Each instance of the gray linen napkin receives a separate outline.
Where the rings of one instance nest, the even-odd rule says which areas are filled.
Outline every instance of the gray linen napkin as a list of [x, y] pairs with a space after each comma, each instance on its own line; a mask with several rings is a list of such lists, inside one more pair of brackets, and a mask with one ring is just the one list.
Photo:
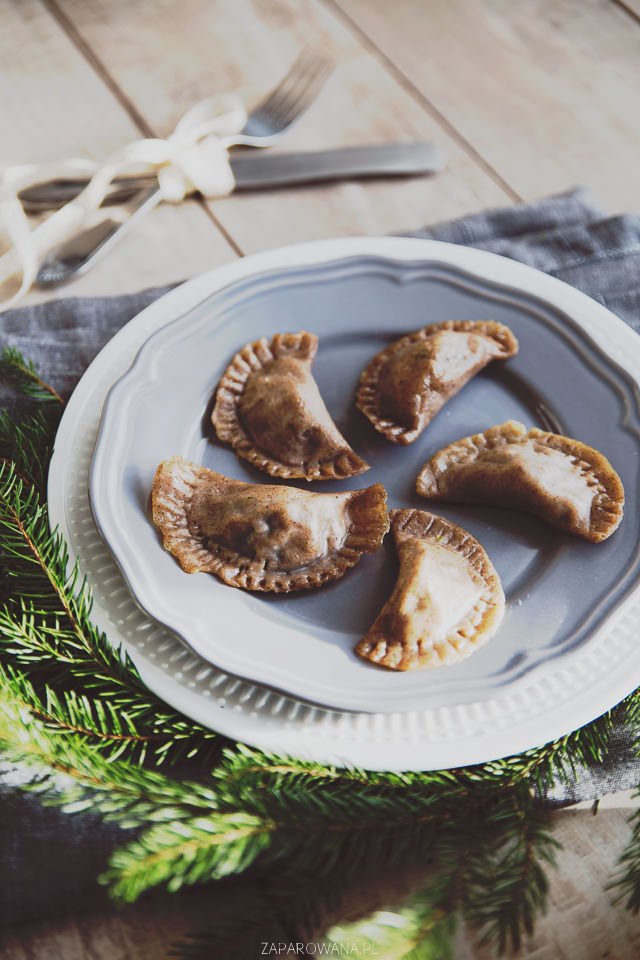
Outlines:
[[[519, 260], [568, 282], [608, 307], [636, 330], [640, 332], [640, 217], [627, 215], [604, 218], [581, 188], [536, 202], [485, 212], [418, 231], [412, 235], [477, 247]], [[0, 772], [0, 878], [0, 925], [55, 914], [64, 904], [89, 905], [102, 895], [94, 879], [104, 867], [110, 850], [124, 837], [121, 831], [88, 815], [65, 815], [54, 809], [41, 807], [37, 799], [16, 793], [14, 784], [18, 771]], [[162, 287], [127, 296], [86, 299], [72, 298], [0, 314], [0, 343], [13, 345], [34, 361], [42, 377], [66, 397], [94, 356], [113, 334], [138, 312], [170, 288]], [[602, 764], [580, 771], [573, 785], [559, 785], [544, 798], [553, 807], [600, 796], [640, 784], [640, 762], [634, 753], [628, 731], [617, 729], [608, 759]], [[25, 402], [0, 385], [0, 404], [18, 414]]]

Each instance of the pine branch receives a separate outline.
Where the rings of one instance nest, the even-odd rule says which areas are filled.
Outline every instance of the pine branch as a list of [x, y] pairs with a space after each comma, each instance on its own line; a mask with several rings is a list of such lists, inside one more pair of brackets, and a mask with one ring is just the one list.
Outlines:
[[145, 761], [149, 748], [161, 743], [166, 739], [166, 735], [140, 730], [131, 714], [120, 710], [117, 705], [106, 699], [93, 699], [72, 690], [55, 691], [51, 686], [45, 686], [37, 693], [32, 683], [10, 666], [0, 667], [0, 683], [14, 700], [30, 711], [31, 717], [40, 722], [46, 731], [77, 740], [77, 750], [97, 750], [107, 759], [111, 761], [122, 758], [141, 763]]
[[616, 720], [619, 726], [625, 728], [629, 735], [629, 738], [636, 754], [640, 757], [640, 688], [638, 688], [615, 708], [615, 714]]
[[[634, 914], [638, 914], [640, 910], [640, 808], [630, 818], [629, 822], [633, 825], [632, 835], [630, 840], [619, 859], [619, 864], [617, 872], [606, 887], [617, 892], [613, 903], [622, 904]], [[640, 787], [634, 793], [634, 799], [640, 800]]]
[[64, 401], [56, 391], [39, 377], [32, 360], [26, 360], [16, 348], [5, 346], [0, 357], [0, 371], [6, 374], [19, 391], [42, 404], [48, 404], [55, 403], [64, 407]]
[[88, 620], [91, 603], [85, 584], [81, 583], [77, 565], [68, 573], [68, 556], [66, 548], [59, 535], [49, 531], [46, 507], [40, 503], [37, 489], [21, 480], [14, 467], [3, 462], [0, 466], [0, 532], [5, 562], [10, 576], [16, 580], [14, 594], [20, 597], [51, 599], [80, 642], [85, 642], [82, 626]]
[[[148, 831], [140, 840], [118, 850], [114, 855], [106, 879], [112, 886], [112, 892], [117, 898], [133, 899], [149, 887], [161, 884], [172, 890], [186, 884], [214, 879], [244, 870], [253, 864], [260, 873], [277, 860], [282, 881], [296, 887], [311, 879], [315, 882], [339, 869], [343, 882], [356, 878], [373, 864], [384, 863], [387, 869], [404, 867], [431, 848], [435, 834], [443, 827], [443, 811], [406, 819], [390, 819], [386, 808], [375, 815], [370, 812], [366, 822], [355, 822], [352, 816], [344, 817], [344, 809], [332, 810], [312, 823], [308, 818], [275, 820], [250, 813], [245, 809], [231, 810], [220, 807], [220, 797], [216, 793], [216, 809], [205, 822], [201, 816], [194, 820], [186, 837], [184, 825], [176, 832], [172, 828]], [[238, 852], [227, 843], [229, 823], [234, 827], [239, 822], [250, 825], [246, 844], [239, 841]]]
[[208, 814], [216, 808], [216, 795], [210, 786], [193, 781], [175, 781], [157, 771], [148, 770], [136, 763], [104, 758], [96, 751], [79, 748], [73, 737], [63, 737], [36, 720], [20, 702], [8, 698], [6, 689], [0, 687], [0, 741], [3, 758], [32, 774], [24, 789], [38, 793], [45, 804], [58, 806], [68, 813], [89, 809], [124, 828], [138, 827], [165, 821], [174, 822]]
[[521, 783], [535, 786], [541, 794], [554, 779], [573, 780], [579, 764], [596, 762], [604, 757], [612, 728], [611, 717], [606, 715], [585, 728], [543, 746], [512, 757], [458, 770], [373, 774], [355, 769], [337, 768], [273, 755], [239, 745], [224, 752], [223, 762], [214, 773], [222, 802], [232, 807], [249, 802], [254, 813], [271, 816], [283, 804], [295, 805], [299, 799], [308, 806], [312, 817], [314, 803], [339, 802], [343, 798], [346, 805], [356, 809], [359, 802], [375, 799], [376, 803], [417, 805], [421, 807], [438, 799], [476, 797]]
[[132, 902], [148, 889], [160, 885], [172, 893], [186, 885], [208, 881], [244, 871], [269, 846], [275, 826], [243, 812], [218, 814], [161, 824], [145, 832], [140, 839], [117, 850], [111, 857], [111, 869], [103, 876], [102, 881], [111, 884], [111, 893], [122, 901]]
[[[368, 943], [376, 941], [376, 948], [371, 955], [389, 957], [391, 944], [403, 947], [398, 956], [430, 957], [426, 947], [431, 946], [439, 960], [450, 954], [450, 939], [456, 918], [433, 907], [425, 892], [406, 900], [406, 885], [398, 865], [380, 858], [380, 851], [369, 846], [370, 837], [360, 837], [358, 867], [351, 872], [342, 846], [331, 871], [325, 875], [299, 873], [288, 858], [280, 858], [266, 871], [264, 881], [253, 880], [236, 890], [223, 915], [216, 913], [217, 895], [211, 904], [213, 916], [208, 918], [207, 927], [175, 946], [172, 956], [199, 959], [221, 956], [233, 960], [260, 955], [260, 944], [266, 940], [314, 944], [316, 955], [354, 956], [354, 941], [365, 956]], [[378, 908], [394, 896], [389, 876], [400, 877], [402, 905], [385, 911], [387, 918], [392, 912], [401, 918], [402, 926], [397, 935], [387, 939], [383, 913]], [[404, 866], [414, 873], [418, 866], [424, 871], [427, 847], [410, 850], [411, 831], [406, 831]], [[345, 925], [345, 915], [353, 919], [355, 909], [366, 915], [367, 919]]]
[[18, 422], [14, 422], [4, 410], [0, 410], [0, 455], [4, 460], [14, 464], [17, 473], [25, 480], [34, 485], [41, 494], [45, 493], [49, 462], [52, 454], [54, 437], [58, 421], [57, 410], [53, 416], [51, 412], [38, 409]]
[[[4, 664], [6, 682], [13, 685], [13, 693], [38, 716], [67, 733], [75, 728], [78, 735], [113, 757], [152, 758], [159, 763], [197, 756], [203, 762], [216, 760], [222, 739], [174, 712], [146, 689], [129, 658], [112, 647], [104, 634], [90, 622], [91, 596], [76, 566], [70, 567], [65, 546], [59, 535], [50, 532], [45, 508], [40, 503], [36, 489], [20, 479], [11, 465], [1, 464], [0, 469], [0, 531], [10, 596], [0, 607], [0, 665]], [[56, 686], [64, 679], [63, 691], [56, 694]], [[78, 750], [87, 745], [79, 741]]]
[[[5, 688], [5, 696], [14, 700], [30, 711], [31, 719], [40, 721], [47, 730], [70, 738], [78, 755], [91, 748], [107, 759], [125, 759], [140, 763], [147, 761], [156, 765], [174, 765], [180, 761], [199, 775], [217, 761], [224, 740], [211, 731], [206, 730], [176, 713], [135, 682], [135, 674], [124, 671], [124, 682], [117, 676], [123, 665], [117, 662], [113, 674], [91, 674], [92, 660], [88, 657], [67, 663], [63, 657], [52, 663], [59, 669], [58, 684], [52, 672], [47, 672], [47, 682], [37, 678], [43, 664], [28, 677], [12, 664], [0, 662], [0, 678]], [[93, 661], [94, 670], [99, 666]]]
[[549, 813], [535, 804], [527, 791], [521, 788], [512, 793], [507, 804], [497, 806], [488, 819], [487, 827], [500, 842], [489, 857], [483, 856], [475, 866], [473, 902], [468, 905], [466, 914], [474, 927], [483, 929], [482, 942], [493, 942], [501, 955], [509, 948], [517, 952], [520, 948], [522, 933], [532, 934], [535, 916], [545, 908], [548, 883], [544, 866], [555, 866], [555, 851], [559, 845], [550, 833]]
[[[369, 873], [372, 865], [383, 864], [389, 873], [431, 859], [440, 864], [447, 879], [438, 905], [444, 913], [457, 907], [475, 916], [477, 925], [491, 923], [502, 932], [508, 922], [513, 930], [520, 926], [520, 901], [539, 887], [540, 873], [533, 869], [516, 873], [519, 862], [512, 851], [501, 860], [502, 874], [493, 866], [494, 881], [509, 889], [513, 901], [508, 911], [480, 914], [475, 902], [482, 877], [486, 877], [496, 847], [510, 843], [526, 825], [519, 805], [526, 796], [528, 812], [531, 801], [529, 791], [523, 788], [503, 799], [492, 813], [488, 797], [483, 803], [442, 801], [411, 811], [401, 804], [392, 816], [387, 805], [371, 799], [366, 808], [354, 811], [345, 804], [313, 803], [295, 816], [288, 806], [281, 821], [247, 812], [246, 804], [241, 810], [228, 810], [217, 794], [218, 811], [210, 818], [209, 829], [199, 817], [185, 837], [183, 825], [177, 833], [164, 827], [145, 834], [143, 838], [116, 853], [108, 878], [113, 884], [116, 895], [130, 899], [156, 883], [174, 886], [215, 878], [254, 865], [262, 871], [276, 859], [281, 880], [296, 886], [339, 871], [344, 882]], [[237, 860], [225, 843], [227, 820], [240, 816], [249, 818], [251, 840]], [[527, 856], [532, 857], [533, 845], [542, 846], [542, 834], [536, 833], [527, 846]]]
[[[263, 901], [254, 912], [260, 923], [252, 924], [254, 909], [230, 916], [175, 948], [177, 955], [186, 959], [236, 955], [232, 946], [240, 938], [248, 950], [238, 958], [256, 952], [266, 906], [294, 942], [316, 942], [319, 936], [328, 947], [352, 949], [355, 942], [362, 953], [367, 945], [381, 956], [406, 960], [422, 960], [452, 956], [451, 942], [457, 914], [481, 930], [503, 951], [510, 942], [517, 943], [536, 911], [543, 909], [546, 884], [541, 864], [550, 864], [549, 848], [554, 846], [547, 834], [546, 817], [536, 810], [536, 826], [521, 836], [522, 826], [528, 823], [532, 807], [530, 792], [523, 787], [492, 803], [488, 798], [480, 805], [458, 800], [446, 802], [449, 816], [435, 818], [430, 830], [423, 834], [408, 826], [388, 832], [390, 843], [380, 846], [381, 830], [349, 829], [333, 840], [337, 847], [325, 874], [317, 872], [317, 857], [309, 851], [317, 846], [321, 831], [305, 829], [304, 844], [308, 869], [302, 867], [300, 851], [292, 850], [271, 863]], [[346, 925], [339, 915], [353, 911], [353, 888], [372, 882], [375, 888], [380, 879], [413, 874], [418, 866], [427, 874], [419, 889], [399, 905]], [[280, 827], [275, 825], [271, 843], [276, 843]], [[265, 858], [262, 854], [252, 861], [264, 867]], [[273, 846], [266, 851], [274, 857]], [[496, 896], [490, 894], [495, 884]]]
[[376, 912], [366, 919], [333, 927], [328, 931], [324, 940], [328, 948], [337, 947], [336, 955], [349, 955], [355, 945], [360, 955], [377, 955], [389, 960], [453, 960], [452, 938], [455, 930], [455, 914], [445, 913], [438, 907], [433, 906], [426, 895], [422, 893], [411, 897], [398, 908]]
[[13, 462], [19, 471], [44, 494], [49, 463], [52, 453], [54, 436], [65, 404], [57, 392], [39, 377], [32, 362], [26, 360], [17, 349], [6, 346], [0, 355], [0, 373], [4, 373], [20, 392], [36, 401], [35, 409], [20, 421], [14, 421], [5, 410], [0, 410], [0, 456]]

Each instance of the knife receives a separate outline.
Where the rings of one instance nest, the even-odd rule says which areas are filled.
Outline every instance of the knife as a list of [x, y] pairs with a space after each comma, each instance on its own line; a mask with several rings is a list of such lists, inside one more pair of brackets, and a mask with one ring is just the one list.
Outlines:
[[[269, 189], [346, 179], [355, 179], [390, 176], [411, 176], [435, 173], [443, 168], [446, 161], [444, 153], [440, 147], [431, 143], [416, 142], [348, 147], [308, 153], [274, 154], [237, 153], [229, 157], [237, 190]], [[37, 212], [58, 207], [72, 200], [88, 184], [88, 179], [74, 178], [45, 181], [23, 189], [19, 196], [26, 212]], [[151, 189], [155, 184], [155, 177], [146, 176], [134, 177], [129, 176], [115, 179], [103, 205], [125, 202], [145, 187]]]
[[[408, 176], [436, 172], [445, 165], [444, 153], [435, 145], [427, 143], [409, 143], [343, 148], [315, 153], [262, 156], [248, 155], [230, 157], [237, 189], [275, 188], [293, 184], [379, 176]], [[136, 191], [125, 206], [126, 218], [114, 219], [107, 217], [96, 225], [75, 235], [49, 252], [40, 265], [36, 279], [37, 284], [43, 286], [58, 284], [86, 271], [118, 242], [139, 219], [155, 207], [162, 199], [157, 185], [140, 189], [140, 183], [136, 180]], [[82, 186], [80, 181], [66, 181], [75, 185], [76, 196]], [[40, 187], [44, 190], [46, 183], [30, 188], [31, 194]]]

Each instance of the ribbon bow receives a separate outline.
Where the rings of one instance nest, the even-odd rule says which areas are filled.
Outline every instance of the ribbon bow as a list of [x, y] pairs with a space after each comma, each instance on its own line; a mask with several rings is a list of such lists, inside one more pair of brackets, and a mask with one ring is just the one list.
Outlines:
[[[35, 281], [41, 260], [47, 253], [82, 229], [89, 228], [104, 217], [98, 210], [113, 180], [122, 175], [155, 172], [161, 198], [176, 204], [190, 193], [197, 191], [210, 198], [229, 195], [235, 186], [227, 150], [235, 141], [234, 136], [244, 128], [248, 116], [241, 102], [234, 94], [204, 99], [186, 112], [167, 139], [142, 139], [122, 147], [101, 164], [89, 160], [74, 158], [55, 163], [16, 165], [0, 169], [0, 227], [9, 239], [9, 249], [0, 259], [0, 286], [17, 274], [22, 274], [19, 289], [1, 305], [0, 310], [15, 305], [24, 297]], [[90, 181], [80, 194], [32, 230], [19, 198], [20, 191], [31, 185], [52, 179], [91, 176]]]

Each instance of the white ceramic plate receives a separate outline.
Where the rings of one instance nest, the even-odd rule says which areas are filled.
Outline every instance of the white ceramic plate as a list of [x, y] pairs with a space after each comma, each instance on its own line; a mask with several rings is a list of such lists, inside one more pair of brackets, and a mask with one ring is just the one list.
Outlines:
[[[640, 367], [640, 342], [633, 332], [597, 304], [567, 286], [511, 261], [455, 246], [406, 239], [357, 239], [313, 244], [249, 258], [185, 285], [143, 313], [108, 345], [78, 387], [62, 424], [51, 472], [50, 509], [81, 558], [96, 593], [96, 613], [114, 640], [124, 638], [149, 683], [170, 701], [203, 722], [240, 739], [318, 759], [357, 763], [374, 768], [439, 767], [479, 761], [523, 749], [576, 728], [619, 700], [638, 683], [640, 665], [627, 613], [636, 606], [637, 518], [632, 510], [610, 543], [596, 547], [548, 533], [533, 520], [521, 517], [515, 525], [498, 511], [465, 512], [464, 524], [486, 544], [506, 583], [511, 605], [507, 628], [534, 592], [546, 585], [522, 623], [538, 619], [525, 637], [501, 645], [496, 637], [488, 647], [446, 675], [409, 675], [405, 688], [392, 685], [405, 677], [380, 672], [349, 658], [351, 642], [361, 632], [360, 613], [372, 614], [392, 569], [392, 559], [382, 553], [366, 560], [339, 583], [310, 598], [255, 598], [223, 586], [204, 575], [188, 578], [162, 550], [146, 517], [146, 500], [156, 463], [178, 452], [240, 477], [245, 468], [212, 442], [201, 418], [221, 370], [239, 345], [265, 332], [304, 327], [319, 332], [322, 343], [337, 342], [323, 369], [321, 351], [315, 369], [330, 408], [356, 448], [377, 466], [359, 482], [378, 479], [385, 469], [393, 503], [410, 503], [415, 472], [411, 455], [421, 462], [442, 443], [515, 415], [530, 424], [551, 422], [602, 449], [619, 468], [632, 499], [637, 500], [638, 405], [636, 384]], [[143, 596], [149, 578], [129, 561], [151, 546], [166, 570], [218, 594], [211, 624], [230, 614], [219, 605], [238, 604], [233, 613], [298, 643], [307, 642], [307, 687], [296, 687], [297, 696], [368, 710], [412, 709], [401, 715], [351, 715], [312, 708], [205, 666], [135, 608], [95, 537], [84, 499], [70, 511], [86, 468], [95, 425], [86, 429], [81, 453], [72, 434], [84, 414], [89, 416], [150, 333], [176, 321], [146, 347], [107, 405], [93, 483], [94, 507], [140, 602], [152, 607], [159, 591]], [[468, 396], [464, 407], [439, 414], [441, 435], [431, 432], [421, 451], [380, 450], [378, 436], [365, 436], [345, 411], [363, 360], [389, 339], [426, 322], [463, 314], [475, 318], [481, 314], [510, 321], [534, 365], [482, 376], [451, 403]], [[178, 349], [177, 363], [184, 376], [183, 345], [191, 361], [207, 341], [213, 348], [207, 381], [188, 376], [182, 413], [188, 415], [176, 450], [172, 416], [162, 416], [163, 430], [147, 437], [139, 432], [145, 416], [162, 399], [163, 357]], [[338, 682], [335, 695], [318, 669], [317, 649], [329, 650], [345, 670], [357, 667], [366, 685], [354, 693]], [[277, 656], [256, 662], [243, 651], [240, 660], [227, 668], [291, 690], [291, 676], [266, 672]], [[332, 391], [337, 357], [353, 371], [345, 396]], [[315, 606], [326, 592], [330, 639]], [[231, 633], [232, 647], [241, 648], [247, 633]], [[178, 604], [193, 622], [191, 597]], [[110, 492], [104, 496], [98, 476], [107, 477]], [[219, 651], [206, 649], [207, 658], [219, 662]], [[499, 542], [510, 544], [501, 560]], [[560, 349], [563, 362], [550, 368]], [[460, 521], [461, 510], [445, 513]], [[216, 339], [225, 328], [229, 341]]]
[[[370, 473], [350, 481], [313, 484], [313, 490], [353, 489], [378, 480], [385, 485], [391, 506], [429, 506], [414, 493], [415, 478], [426, 458], [449, 442], [514, 417], [532, 426], [550, 425], [605, 452], [621, 472], [627, 491], [638, 487], [638, 414], [624, 421], [634, 390], [607, 354], [557, 310], [514, 289], [499, 288], [443, 263], [361, 255], [259, 272], [226, 286], [150, 338], [106, 402], [89, 491], [96, 521], [141, 608], [176, 633], [204, 659], [229, 672], [332, 708], [391, 712], [486, 699], [500, 689], [546, 671], [550, 660], [569, 655], [594, 637], [640, 575], [638, 512], [631, 510], [621, 530], [603, 546], [562, 535], [523, 513], [436, 504], [434, 508], [469, 529], [485, 545], [503, 581], [508, 603], [506, 619], [494, 640], [463, 663], [443, 669], [396, 673], [371, 667], [355, 656], [352, 648], [372, 622], [395, 580], [396, 564], [391, 544], [331, 586], [290, 596], [268, 596], [231, 589], [208, 574], [187, 575], [165, 550], [148, 516], [149, 495], [158, 463], [178, 453], [236, 478], [261, 483], [270, 480], [217, 442], [208, 417], [217, 384], [233, 354], [248, 341], [303, 327], [320, 335], [320, 349], [313, 370], [338, 426], [372, 465]], [[380, 347], [425, 323], [447, 319], [502, 320], [516, 333], [521, 345], [519, 355], [507, 364], [495, 363], [449, 403], [414, 445], [402, 449], [378, 436], [352, 404], [360, 372]], [[398, 249], [392, 239], [384, 247]]]

